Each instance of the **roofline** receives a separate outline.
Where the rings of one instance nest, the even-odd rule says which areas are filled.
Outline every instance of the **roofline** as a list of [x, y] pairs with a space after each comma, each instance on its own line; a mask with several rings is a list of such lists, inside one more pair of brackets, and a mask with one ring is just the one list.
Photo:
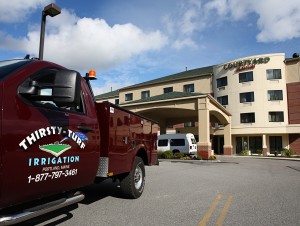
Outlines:
[[104, 97], [99, 97], [97, 96], [101, 96], [101, 94], [94, 97], [98, 100], [99, 99], [105, 99], [115, 97], [119, 97], [119, 93], [118, 95], [112, 95]]
[[[146, 104], [150, 104], [164, 102], [168, 102], [173, 101], [178, 99], [180, 98], [173, 98], [169, 99], [166, 99], [154, 101], [141, 102], [135, 103], [129, 103], [125, 104], [127, 103], [120, 104], [120, 106], [125, 107], [130, 106], [141, 105]], [[183, 97], [179, 99], [181, 100], [188, 99], [192, 99], [202, 96], [200, 97], [204, 97], [207, 95], [205, 94], [198, 94], [200, 95], [193, 96]]]
[[[151, 86], [156, 84], [160, 84], [167, 83], [171, 81], [177, 81], [184, 80], [201, 76], [213, 76], [213, 73], [207, 73], [203, 74], [200, 74], [187, 77], [183, 77], [175, 79], [173, 78], [167, 79], [169, 80], [161, 81], [155, 81], [156, 79], [155, 80], [154, 78], [154, 82], [149, 84], [149, 83], [148, 82], [152, 82], [150, 81], [152, 80], [148, 81], [138, 84], [129, 86], [122, 88], [118, 89], [121, 91], [124, 91], [129, 89], [141, 87], [146, 86]], [[168, 75], [170, 76], [178, 74], [180, 73], [177, 73], [176, 74]], [[162, 76], [161, 78], [157, 78], [159, 79], [163, 78]], [[179, 72], [181, 73], [185, 73], [183, 72]], [[209, 66], [212, 67], [214, 66]], [[169, 76], [164, 76], [167, 77]], [[148, 83], [148, 84], [144, 84], [147, 83]]]
[[[211, 102], [219, 108], [225, 113], [229, 116], [232, 116], [230, 112], [222, 105], [218, 102], [209, 94], [198, 94], [200, 95], [185, 97], [181, 98], [179, 99], [181, 100], [195, 99], [198, 98], [208, 97]], [[180, 98], [173, 98], [171, 99], [159, 100], [155, 101], [151, 101], [139, 103], [136, 103], [120, 104], [121, 107], [131, 107], [135, 106], [146, 105], [155, 103], [170, 102], [176, 100], [177, 100]]]
[[287, 62], [300, 61], [300, 57], [296, 57], [298, 58], [287, 58], [283, 61], [286, 63]]
[[[97, 95], [95, 96], [96, 100], [106, 99], [115, 97], [119, 97], [119, 93], [120, 93], [119, 89], [112, 91], [102, 94]], [[115, 93], [116, 93], [115, 95], [111, 95]], [[105, 97], [100, 97], [103, 96]], [[108, 94], [110, 95], [107, 95]], [[108, 96], [105, 96], [106, 95]]]

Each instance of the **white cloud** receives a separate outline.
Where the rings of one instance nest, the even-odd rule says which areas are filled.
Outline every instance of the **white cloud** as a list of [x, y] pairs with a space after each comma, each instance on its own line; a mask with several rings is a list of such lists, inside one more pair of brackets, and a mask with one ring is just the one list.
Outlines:
[[185, 48], [192, 48], [197, 49], [198, 47], [198, 45], [190, 38], [186, 38], [181, 40], [177, 39], [172, 45], [172, 47], [178, 50]]
[[[70, 68], [81, 70], [93, 68], [104, 70], [124, 62], [134, 56], [146, 51], [153, 51], [158, 50], [164, 46], [167, 42], [167, 37], [162, 34], [158, 31], [149, 32], [145, 32], [132, 24], [129, 24], [109, 26], [104, 19], [80, 18], [73, 13], [63, 9], [61, 15], [52, 18], [48, 18], [47, 23], [45, 40], [44, 59], [56, 62]], [[36, 56], [38, 53], [40, 32], [39, 28], [36, 27], [28, 33], [26, 38], [20, 39], [7, 36], [4, 39], [2, 35], [0, 47], [13, 49], [17, 46], [19, 50], [32, 54]]]
[[114, 79], [110, 80], [109, 77], [105, 77], [105, 80], [103, 84], [99, 84], [97, 83], [91, 82], [94, 95], [98, 95], [112, 91], [114, 91], [128, 86], [132, 85], [136, 83], [136, 81], [132, 80], [133, 81], [128, 81], [128, 77], [126, 78], [125, 78], [122, 76], [116, 76]]
[[42, 10], [45, 6], [54, 1], [48, 0], [1, 0], [0, 3], [0, 22], [12, 23], [17, 22], [22, 22], [24, 18], [25, 18], [29, 15], [28, 14], [39, 8]]
[[300, 7], [299, 0], [288, 0], [286, 1], [278, 0], [213, 0], [207, 1], [199, 0], [192, 0], [188, 1], [182, 1], [181, 7], [178, 8], [178, 11], [171, 13], [167, 16], [166, 16], [164, 21], [168, 32], [174, 36], [180, 36], [173, 41], [178, 43], [172, 46], [179, 47], [178, 40], [184, 40], [188, 38], [193, 39], [194, 34], [201, 32], [208, 27], [212, 27], [218, 24], [241, 21], [242, 22], [250, 18], [254, 20], [253, 23], [256, 23], [259, 31], [256, 38], [258, 42], [278, 42], [300, 37]]
[[214, 0], [207, 3], [205, 7], [209, 14], [212, 14], [213, 12], [217, 12], [218, 16], [223, 18], [228, 21], [228, 20], [232, 20], [236, 21], [244, 19], [252, 14], [258, 15], [257, 26], [260, 32], [259, 32], [257, 36], [257, 41], [262, 42], [275, 42], [288, 40], [294, 38], [300, 38], [300, 7], [299, 0], [289, 0], [285, 1], [279, 0], [242, 0], [244, 1], [236, 0]]
[[181, 1], [177, 8], [172, 12], [168, 14], [163, 18], [162, 23], [165, 25], [166, 31], [173, 38], [171, 46], [172, 47], [178, 50], [188, 47], [193, 48], [197, 48], [197, 44], [192, 40], [192, 37], [195, 32], [200, 30], [204, 27], [201, 23], [201, 1], [197, 0], [190, 0], [188, 1]]
[[257, 36], [257, 40], [261, 42], [272, 42], [283, 41], [291, 39], [300, 37], [300, 4], [299, 0], [289, 0], [285, 1], [275, 0], [270, 0], [266, 1], [260, 1], [254, 6], [255, 10], [259, 15], [259, 19], [257, 24], [260, 32]]

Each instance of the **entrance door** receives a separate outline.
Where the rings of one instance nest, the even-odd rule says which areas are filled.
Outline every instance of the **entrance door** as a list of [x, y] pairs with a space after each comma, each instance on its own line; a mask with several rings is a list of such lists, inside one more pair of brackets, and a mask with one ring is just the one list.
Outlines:
[[215, 154], [223, 155], [224, 153], [224, 136], [214, 136], [212, 142], [212, 149], [213, 149]]
[[262, 137], [260, 136], [250, 136], [249, 139], [249, 148], [251, 152], [251, 153], [255, 153], [260, 154], [262, 153]]
[[238, 154], [243, 150], [249, 150], [248, 143], [248, 137], [244, 136], [246, 137], [236, 137], [236, 153]]
[[270, 152], [271, 154], [275, 154], [275, 151], [277, 151], [277, 154], [282, 148], [282, 136], [270, 136], [269, 138], [270, 148]]

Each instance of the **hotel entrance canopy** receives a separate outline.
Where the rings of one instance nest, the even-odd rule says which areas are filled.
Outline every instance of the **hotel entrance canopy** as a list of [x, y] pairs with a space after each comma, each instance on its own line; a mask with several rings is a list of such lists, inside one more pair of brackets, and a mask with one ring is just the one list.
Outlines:
[[160, 130], [161, 134], [166, 133], [167, 126], [189, 121], [198, 121], [198, 134], [199, 138], [198, 147], [198, 154], [205, 158], [209, 158], [211, 151], [211, 144], [210, 137], [211, 125], [220, 124], [224, 126], [224, 154], [232, 155], [231, 128], [231, 114], [209, 94], [178, 92], [172, 92], [126, 103], [119, 105], [129, 110], [157, 121], [160, 126]]

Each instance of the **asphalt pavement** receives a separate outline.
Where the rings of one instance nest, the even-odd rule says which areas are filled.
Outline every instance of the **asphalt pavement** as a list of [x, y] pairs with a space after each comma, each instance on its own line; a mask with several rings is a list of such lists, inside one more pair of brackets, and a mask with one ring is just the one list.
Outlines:
[[245, 226], [249, 225], [278, 226], [299, 226], [300, 218], [300, 160], [258, 157], [218, 156], [215, 161], [183, 160], [161, 160], [159, 166], [146, 167], [146, 184], [144, 192], [138, 200], [123, 199], [118, 183], [113, 183], [109, 180], [101, 184], [97, 184], [85, 187], [83, 191], [86, 195], [86, 199], [71, 208], [66, 208], [21, 224], [22, 225], [66, 225], [70, 226], [81, 225], [120, 226], [128, 225], [135, 226], [155, 226], [159, 225], [170, 226], [204, 226], [217, 225], [232, 226], [237, 225]]

